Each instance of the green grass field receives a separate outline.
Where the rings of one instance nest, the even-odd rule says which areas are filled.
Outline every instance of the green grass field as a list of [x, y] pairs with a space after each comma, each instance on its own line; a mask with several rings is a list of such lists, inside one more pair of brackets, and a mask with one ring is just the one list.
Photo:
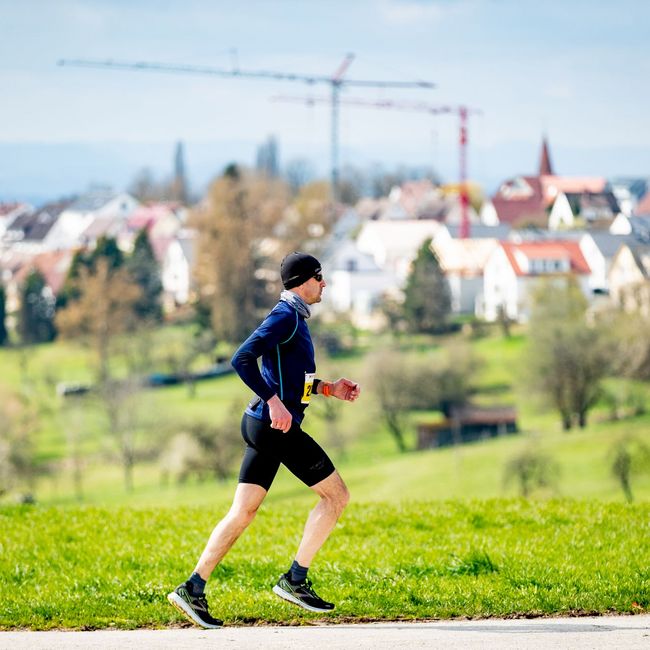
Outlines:
[[[494, 333], [470, 343], [484, 363], [476, 378], [478, 402], [516, 404], [522, 433], [452, 448], [399, 454], [382, 422], [372, 391], [366, 389], [357, 404], [342, 404], [337, 438], [331, 436], [314, 403], [305, 427], [330, 451], [352, 494], [352, 504], [314, 564], [312, 574], [318, 591], [339, 605], [328, 619], [335, 622], [432, 618], [647, 612], [650, 606], [650, 474], [633, 476], [634, 505], [627, 505], [611, 470], [613, 444], [628, 434], [650, 443], [650, 413], [611, 421], [604, 403], [594, 410], [586, 429], [562, 433], [557, 416], [527, 392], [522, 378], [525, 367], [525, 338], [520, 333], [507, 340]], [[91, 374], [87, 350], [60, 342], [26, 350], [0, 350], [0, 397], [20, 391], [37, 411], [39, 423], [32, 432], [38, 464], [52, 471], [33, 480], [37, 506], [11, 506], [15, 494], [5, 495], [0, 511], [0, 629], [74, 629], [156, 627], [184, 624], [164, 596], [189, 573], [212, 527], [228, 508], [236, 480], [237, 461], [230, 479], [163, 483], [156, 452], [164, 447], [170, 434], [192, 421], [224, 422], [235, 403], [240, 409], [250, 394], [235, 375], [200, 383], [193, 398], [184, 385], [140, 392], [132, 402], [139, 448], [147, 452], [135, 465], [133, 492], [125, 491], [114, 441], [106, 434], [106, 420], [94, 404], [61, 399], [54, 390], [57, 381], [89, 381]], [[276, 598], [269, 589], [292, 559], [313, 494], [282, 468], [257, 519], [217, 570], [207, 592], [216, 614], [231, 624], [275, 623], [300, 624], [319, 619]], [[554, 485], [535, 490], [530, 501], [519, 500], [517, 483], [505, 483], [505, 466], [513, 456], [531, 447], [551, 455], [560, 470]], [[346, 375], [369, 387], [366, 354], [379, 340], [363, 339], [357, 352], [319, 363], [326, 377]], [[432, 361], [444, 351], [446, 340], [415, 337], [401, 342], [402, 348]], [[73, 442], [81, 450], [83, 502], [77, 502], [69, 460]], [[408, 438], [412, 446], [415, 424], [436, 414], [412, 412]], [[626, 391], [629, 387], [614, 379], [614, 389]], [[649, 394], [648, 385], [634, 387]]]
[[[647, 612], [650, 606], [650, 506], [564, 500], [529, 502], [518, 500], [448, 501], [351, 505], [310, 571], [318, 591], [337, 603], [337, 610], [326, 618], [300, 610], [273, 595], [270, 588], [292, 560], [309, 504], [304, 501], [266, 506], [209, 581], [208, 596], [215, 614], [230, 624], [300, 624], [318, 620], [332, 621], [403, 620], [461, 617], [522, 616]], [[25, 506], [0, 508], [0, 629], [76, 629], [157, 627], [185, 624], [165, 600], [166, 592], [187, 577], [214, 523], [224, 512], [218, 508], [158, 508], [36, 507]]]

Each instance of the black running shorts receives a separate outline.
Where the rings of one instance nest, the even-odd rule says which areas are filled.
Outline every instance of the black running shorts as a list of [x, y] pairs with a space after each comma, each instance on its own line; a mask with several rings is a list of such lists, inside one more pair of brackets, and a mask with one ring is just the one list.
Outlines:
[[331, 475], [335, 469], [331, 460], [317, 442], [301, 429], [299, 425], [293, 422], [289, 431], [285, 433], [270, 426], [270, 422], [264, 422], [245, 413], [241, 425], [242, 436], [247, 444], [239, 475], [239, 482], [257, 484], [268, 491], [282, 462], [296, 477], [310, 487]]

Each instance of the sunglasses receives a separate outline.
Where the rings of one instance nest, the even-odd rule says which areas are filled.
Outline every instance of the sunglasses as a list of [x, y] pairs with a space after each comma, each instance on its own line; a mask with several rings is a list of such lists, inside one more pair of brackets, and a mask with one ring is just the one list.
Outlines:
[[313, 278], [317, 280], [317, 282], [321, 282], [323, 278], [323, 277], [322, 273], [315, 273], [313, 276]]

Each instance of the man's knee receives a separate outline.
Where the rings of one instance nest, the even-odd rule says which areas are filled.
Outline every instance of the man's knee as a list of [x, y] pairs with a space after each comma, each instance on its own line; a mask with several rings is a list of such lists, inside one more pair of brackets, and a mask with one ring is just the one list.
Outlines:
[[259, 506], [254, 504], [236, 504], [231, 509], [230, 516], [238, 523], [245, 526], [251, 523], [257, 513]]
[[350, 498], [350, 494], [348, 488], [341, 482], [337, 488], [324, 495], [323, 498], [327, 500], [331, 507], [336, 511], [337, 515], [341, 514], [349, 502]]

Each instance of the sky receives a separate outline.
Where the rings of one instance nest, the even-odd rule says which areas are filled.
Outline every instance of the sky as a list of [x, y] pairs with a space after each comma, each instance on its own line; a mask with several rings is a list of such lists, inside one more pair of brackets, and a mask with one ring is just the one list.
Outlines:
[[278, 139], [282, 165], [294, 159], [308, 159], [319, 174], [327, 175], [330, 163], [330, 104], [287, 103], [277, 97], [328, 97], [329, 85], [57, 66], [60, 59], [106, 59], [231, 68], [235, 59], [242, 70], [267, 70], [332, 76], [348, 53], [355, 56], [345, 75], [348, 79], [434, 82], [435, 89], [343, 89], [340, 119], [340, 165], [431, 166], [448, 182], [458, 179], [458, 121], [456, 116], [345, 106], [345, 100], [421, 102], [434, 107], [464, 105], [481, 111], [469, 119], [468, 174], [491, 192], [505, 177], [537, 170], [542, 135], [547, 135], [556, 172], [567, 175], [650, 176], [650, 3], [643, 0], [545, 0], [211, 0], [0, 0], [0, 200], [25, 199], [42, 200], [83, 191], [90, 184], [108, 184], [123, 190], [140, 168], [149, 167], [157, 177], [170, 176], [175, 142], [184, 141], [187, 171], [195, 189], [200, 189], [231, 160], [253, 164], [256, 147], [272, 134]]

